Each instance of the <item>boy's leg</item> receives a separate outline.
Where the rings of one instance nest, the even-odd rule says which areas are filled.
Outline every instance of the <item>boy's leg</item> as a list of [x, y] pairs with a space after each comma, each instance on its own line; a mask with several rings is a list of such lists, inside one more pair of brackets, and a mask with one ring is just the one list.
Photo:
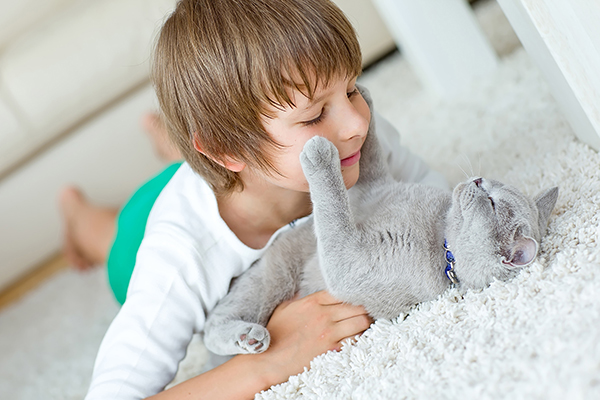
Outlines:
[[178, 169], [181, 163], [174, 163], [160, 173], [137, 190], [118, 214], [116, 235], [108, 257], [107, 266], [109, 283], [117, 300], [122, 304], [125, 300], [128, 286], [135, 264], [137, 252], [143, 238], [147, 220], [153, 205], [159, 194]]
[[72, 187], [68, 187], [62, 190], [59, 200], [64, 229], [64, 240], [63, 251], [67, 261], [80, 270], [84, 270], [98, 264], [104, 264], [115, 233], [115, 220], [118, 212], [117, 208], [95, 206], [86, 199], [79, 189]]
[[[139, 245], [144, 232], [147, 218], [156, 198], [182, 162], [178, 162], [169, 166], [160, 174], [139, 189], [120, 212], [118, 230], [117, 225], [118, 208], [97, 206], [88, 201], [79, 189], [71, 186], [65, 188], [61, 191], [59, 201], [64, 229], [64, 237], [63, 252], [68, 261], [78, 269], [83, 270], [99, 264], [109, 264], [109, 281], [118, 300], [123, 303]], [[143, 116], [141, 121], [157, 153], [164, 161], [173, 162], [181, 160], [180, 153], [169, 140], [164, 124], [156, 113], [148, 113]], [[115, 232], [119, 237], [115, 238]], [[131, 235], [131, 240], [127, 235]]]

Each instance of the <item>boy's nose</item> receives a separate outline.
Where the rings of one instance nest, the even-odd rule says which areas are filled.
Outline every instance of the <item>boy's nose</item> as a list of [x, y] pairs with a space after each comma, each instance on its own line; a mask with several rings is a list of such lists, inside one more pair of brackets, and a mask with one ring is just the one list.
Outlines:
[[361, 137], [366, 135], [368, 128], [369, 121], [351, 104], [340, 120], [340, 138], [343, 140], [347, 140], [351, 139], [355, 137]]

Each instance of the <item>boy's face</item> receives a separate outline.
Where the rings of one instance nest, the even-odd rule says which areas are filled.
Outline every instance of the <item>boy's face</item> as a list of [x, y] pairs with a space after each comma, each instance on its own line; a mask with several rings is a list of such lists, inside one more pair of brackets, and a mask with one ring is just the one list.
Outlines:
[[273, 118], [264, 117], [263, 122], [266, 132], [284, 147], [273, 154], [272, 161], [279, 174], [262, 177], [269, 183], [283, 188], [297, 191], [308, 192], [309, 188], [301, 167], [299, 157], [306, 142], [314, 136], [321, 136], [326, 138], [336, 146], [340, 154], [342, 175], [347, 188], [352, 187], [358, 179], [359, 171], [360, 150], [366, 138], [371, 116], [366, 102], [355, 86], [357, 78], [349, 79], [333, 79], [327, 87], [317, 87], [312, 101], [297, 90], [291, 91], [291, 99], [296, 107], [287, 106], [282, 110], [271, 109]]

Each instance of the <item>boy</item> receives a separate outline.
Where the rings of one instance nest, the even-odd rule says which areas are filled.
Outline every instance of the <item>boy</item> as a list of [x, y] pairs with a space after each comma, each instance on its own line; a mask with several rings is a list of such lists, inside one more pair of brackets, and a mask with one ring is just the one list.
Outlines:
[[[169, 181], [154, 204], [137, 257], [126, 300], [101, 344], [88, 399], [139, 399], [160, 392], [173, 377], [193, 334], [202, 331], [206, 315], [227, 292], [232, 278], [241, 274], [260, 256], [278, 234], [304, 221], [312, 211], [308, 189], [298, 158], [305, 142], [315, 135], [327, 137], [340, 150], [342, 171], [347, 187], [352, 187], [358, 178], [360, 150], [367, 133], [371, 112], [355, 84], [361, 69], [360, 51], [353, 29], [339, 9], [327, 0], [182, 0], [165, 23], [157, 43], [153, 79], [168, 129], [186, 161]], [[251, 397], [257, 392], [302, 371], [314, 356], [327, 350], [339, 348], [341, 341], [365, 330], [371, 324], [362, 307], [343, 305], [323, 292], [279, 306], [268, 325], [273, 341], [266, 353], [236, 357], [224, 364], [152, 398], [230, 398]], [[439, 179], [424, 164], [406, 151], [396, 146], [387, 159], [398, 178], [423, 181]], [[382, 143], [398, 140], [389, 125], [378, 121]]]

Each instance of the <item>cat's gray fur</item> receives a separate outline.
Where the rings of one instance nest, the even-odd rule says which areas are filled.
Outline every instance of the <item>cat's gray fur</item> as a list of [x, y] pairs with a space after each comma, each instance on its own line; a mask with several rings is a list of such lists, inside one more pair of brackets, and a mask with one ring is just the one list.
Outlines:
[[[496, 181], [477, 178], [458, 184], [452, 193], [422, 184], [401, 183], [394, 180], [381, 156], [372, 120], [362, 151], [360, 178], [349, 196], [342, 179], [339, 156], [335, 145], [321, 137], [315, 137], [307, 142], [301, 155], [301, 163], [310, 188], [314, 216], [312, 220], [280, 236], [258, 262], [233, 283], [230, 293], [213, 309], [206, 323], [204, 340], [208, 349], [217, 354], [255, 353], [265, 351], [271, 340], [265, 327], [276, 306], [299, 291], [303, 296], [324, 289], [342, 301], [363, 306], [373, 318], [393, 318], [420, 302], [434, 299], [449, 287], [450, 283], [444, 272], [446, 264], [443, 246], [445, 238], [456, 259], [454, 270], [460, 285], [469, 288], [483, 288], [495, 279], [504, 280], [511, 278], [523, 267], [534, 260], [549, 217], [557, 199], [558, 189], [553, 187], [530, 199], [514, 188]], [[371, 107], [368, 93], [361, 88], [361, 92]]]

